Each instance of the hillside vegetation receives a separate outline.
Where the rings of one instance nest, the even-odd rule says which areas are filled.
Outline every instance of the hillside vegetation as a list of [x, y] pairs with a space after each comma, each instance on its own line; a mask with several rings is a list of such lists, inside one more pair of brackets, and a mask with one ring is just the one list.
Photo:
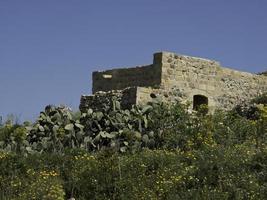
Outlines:
[[34, 123], [14, 124], [11, 119], [0, 125], [0, 199], [32, 199], [59, 200], [73, 197], [77, 200], [95, 199], [99, 200], [110, 199], [116, 200], [137, 199], [151, 200], [194, 199], [267, 199], [267, 94], [255, 98], [249, 105], [240, 105], [228, 112], [219, 110], [212, 114], [208, 114], [207, 107], [203, 106], [196, 112], [188, 112], [187, 106], [178, 103], [174, 105], [167, 105], [156, 101], [145, 106], [135, 106], [130, 110], [122, 110], [118, 101], [114, 100], [112, 106], [103, 105], [102, 111], [95, 112], [91, 108], [85, 113], [75, 113], [64, 107], [47, 106]]

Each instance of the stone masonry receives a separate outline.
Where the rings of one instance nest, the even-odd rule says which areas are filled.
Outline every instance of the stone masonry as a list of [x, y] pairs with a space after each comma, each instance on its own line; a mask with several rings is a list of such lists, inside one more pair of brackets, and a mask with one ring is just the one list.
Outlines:
[[144, 104], [150, 101], [154, 98], [159, 98], [165, 102], [173, 102], [178, 101], [182, 103], [190, 102], [191, 110], [202, 104], [207, 104], [211, 112], [217, 108], [222, 109], [231, 109], [237, 104], [245, 102], [267, 91], [267, 76], [238, 71], [222, 67], [219, 62], [201, 58], [179, 55], [168, 52], [160, 52], [154, 54], [153, 64], [144, 66], [140, 66], [132, 68], [125, 68], [109, 70], [101, 72], [93, 72], [93, 95], [85, 96], [81, 96], [80, 110], [83, 111], [90, 107], [97, 108], [104, 102], [109, 102], [115, 96], [120, 99], [123, 107], [127, 108], [134, 104]]

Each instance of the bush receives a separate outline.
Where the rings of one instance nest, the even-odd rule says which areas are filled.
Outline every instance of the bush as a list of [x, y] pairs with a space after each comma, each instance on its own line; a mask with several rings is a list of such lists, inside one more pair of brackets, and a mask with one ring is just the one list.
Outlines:
[[155, 102], [145, 106], [135, 106], [129, 110], [121, 110], [118, 102], [114, 100], [113, 105], [105, 108], [105, 112], [95, 112], [90, 109], [86, 112], [78, 115], [63, 107], [47, 106], [35, 123], [13, 124], [9, 122], [0, 126], [0, 199], [67, 199], [73, 197], [77, 200], [94, 199], [159, 199], [163, 200], [172, 199], [267, 199], [267, 146], [266, 142], [267, 126], [267, 107], [263, 104], [255, 104], [256, 112], [249, 110], [216, 111], [213, 115], [208, 113], [206, 107], [190, 114], [186, 106], [179, 104], [171, 105]]
[[133, 154], [110, 154], [101, 152], [92, 154], [81, 151], [75, 151], [67, 152], [63, 155], [54, 154], [32, 155], [25, 157], [14, 155], [1, 154], [1, 159], [5, 158], [5, 164], [0, 165], [1, 173], [0, 177], [2, 181], [0, 182], [2, 199], [61, 199], [73, 197], [78, 199], [170, 199], [265, 199], [267, 168], [266, 158], [267, 154], [266, 147], [260, 152], [249, 144], [245, 145], [243, 144], [226, 148], [222, 146], [216, 146], [204, 148], [200, 150], [182, 151], [178, 150], [152, 150], [146, 149], [141, 152]]

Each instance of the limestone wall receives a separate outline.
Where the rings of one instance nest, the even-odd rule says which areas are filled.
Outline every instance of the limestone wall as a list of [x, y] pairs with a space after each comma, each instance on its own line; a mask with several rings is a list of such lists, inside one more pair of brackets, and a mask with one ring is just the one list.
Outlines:
[[121, 102], [121, 106], [123, 109], [127, 109], [131, 108], [131, 105], [136, 104], [136, 101], [137, 87], [129, 87], [131, 88], [126, 88], [123, 90], [113, 90], [106, 92], [97, 92], [93, 95], [82, 95], [80, 100], [80, 104], [79, 108], [81, 112], [85, 112], [90, 108], [94, 110], [95, 111], [103, 111], [105, 110], [105, 106], [111, 107], [112, 109], [113, 101], [113, 100], [117, 100]]
[[[234, 106], [242, 102], [247, 101], [267, 91], [267, 77], [263, 75], [258, 75], [234, 70], [222, 67], [219, 62], [206, 59], [180, 55], [168, 52], [162, 52], [154, 54], [153, 64], [141, 67], [118, 69], [110, 70], [102, 72], [93, 72], [93, 93], [100, 91], [109, 91], [116, 90], [120, 97], [123, 105], [126, 107], [136, 103], [139, 104], [144, 104], [156, 97], [161, 99], [166, 102], [172, 102], [176, 101], [193, 103], [193, 99], [195, 95], [201, 95], [208, 98], [208, 105], [211, 111], [217, 108], [224, 109], [230, 109]], [[105, 93], [98, 93], [94, 96], [83, 96], [81, 100], [82, 108], [87, 106], [93, 105], [94, 101], [100, 102], [104, 101]], [[108, 92], [107, 98], [113, 92]]]
[[179, 89], [183, 94], [183, 98], [191, 102], [193, 101], [193, 95], [203, 95], [209, 98], [209, 106], [212, 110], [216, 108], [229, 109], [241, 102], [246, 101], [264, 92], [267, 92], [267, 80], [265, 76], [243, 72], [221, 67], [219, 63], [211, 60], [186, 56], [177, 55], [173, 53], [164, 52], [154, 55], [158, 58], [161, 57], [161, 59], [157, 59], [157, 63], [161, 61], [162, 73], [162, 86], [164, 91], [176, 90]]
[[226, 108], [230, 108], [237, 104], [242, 102], [247, 101], [267, 91], [267, 78], [262, 75], [257, 75], [244, 72], [241, 72], [225, 68], [221, 68], [218, 72], [218, 76], [216, 78], [216, 91], [215, 95], [216, 99], [218, 105], [221, 105]]
[[149, 65], [145, 66], [132, 68], [128, 68], [109, 70], [102, 72], [94, 72], [93, 75], [93, 93], [100, 91], [121, 90], [128, 87], [141, 86], [145, 87], [157, 85], [160, 85], [161, 77], [161, 69], [159, 66], [155, 65]]
[[94, 95], [82, 95], [80, 100], [80, 104], [79, 108], [81, 112], [88, 112], [86, 111], [90, 108], [94, 110], [95, 111], [101, 111], [104, 109], [104, 105], [111, 106], [113, 98], [115, 98], [121, 101], [122, 95], [122, 93], [118, 92], [111, 91], [109, 92], [101, 92], [97, 93]]

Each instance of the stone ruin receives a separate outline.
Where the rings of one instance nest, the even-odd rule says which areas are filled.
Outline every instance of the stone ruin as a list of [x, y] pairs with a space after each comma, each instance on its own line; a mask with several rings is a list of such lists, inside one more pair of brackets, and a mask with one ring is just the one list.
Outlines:
[[84, 111], [89, 108], [98, 109], [103, 103], [110, 104], [112, 97], [118, 98], [121, 103], [122, 107], [127, 108], [134, 104], [145, 104], [151, 101], [155, 98], [159, 98], [164, 102], [179, 102], [184, 103], [189, 102], [191, 106], [190, 109], [197, 109], [200, 105], [204, 104], [208, 105], [210, 111], [213, 112], [216, 108], [228, 110], [238, 104], [246, 102], [255, 97], [267, 91], [267, 77], [263, 74], [255, 74], [233, 70], [229, 68], [222, 67], [219, 62], [211, 60], [189, 56], [179, 55], [169, 52], [160, 52], [154, 54], [153, 64], [128, 68], [115, 69], [99, 72], [93, 72], [93, 95], [82, 95], [79, 110]]

